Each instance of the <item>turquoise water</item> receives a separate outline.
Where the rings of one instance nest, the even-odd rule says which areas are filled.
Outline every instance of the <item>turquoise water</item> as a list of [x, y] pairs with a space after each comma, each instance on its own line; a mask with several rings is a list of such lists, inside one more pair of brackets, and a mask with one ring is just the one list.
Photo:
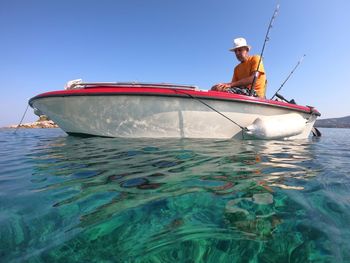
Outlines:
[[13, 130], [0, 130], [0, 262], [342, 262], [350, 262], [350, 129], [322, 129], [323, 138], [298, 141], [265, 141], [146, 139], [79, 138], [67, 136], [59, 129], [25, 129], [13, 134]]

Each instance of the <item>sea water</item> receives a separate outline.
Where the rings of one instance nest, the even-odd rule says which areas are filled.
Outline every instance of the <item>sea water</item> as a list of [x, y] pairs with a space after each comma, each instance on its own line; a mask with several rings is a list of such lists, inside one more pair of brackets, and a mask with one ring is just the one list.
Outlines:
[[350, 129], [322, 129], [323, 137], [297, 141], [169, 139], [81, 138], [68, 136], [59, 129], [25, 129], [16, 131], [3, 128], [0, 132], [0, 262], [272, 262], [350, 262]]

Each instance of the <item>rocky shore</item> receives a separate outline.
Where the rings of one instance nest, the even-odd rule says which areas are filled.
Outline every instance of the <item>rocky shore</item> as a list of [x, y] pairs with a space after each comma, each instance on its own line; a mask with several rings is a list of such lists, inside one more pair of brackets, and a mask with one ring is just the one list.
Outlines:
[[[56, 124], [51, 120], [46, 120], [48, 121], [38, 121], [30, 123], [24, 123], [20, 125], [19, 126], [18, 128], [58, 128], [58, 125]], [[7, 128], [17, 128], [17, 126], [19, 125], [12, 125]]]
[[41, 115], [37, 121], [30, 123], [26, 123], [20, 124], [19, 127], [18, 126], [18, 125], [12, 125], [8, 127], [7, 128], [44, 128], [58, 128], [58, 125], [53, 122], [52, 120], [48, 119], [45, 115]]

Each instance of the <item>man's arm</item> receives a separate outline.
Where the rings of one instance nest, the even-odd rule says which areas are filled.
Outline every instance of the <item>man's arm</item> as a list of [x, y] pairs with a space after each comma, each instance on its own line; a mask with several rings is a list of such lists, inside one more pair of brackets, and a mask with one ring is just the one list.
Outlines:
[[[255, 72], [252, 75], [246, 78], [241, 79], [241, 80], [236, 81], [232, 80], [235, 78], [233, 77], [231, 82], [229, 83], [221, 83], [217, 84], [211, 89], [219, 91], [224, 91], [232, 87], [244, 86], [246, 87], [252, 84], [254, 78]], [[259, 77], [261, 73], [259, 71], [257, 77]], [[212, 89], [214, 88], [215, 86], [215, 89]]]
[[[240, 79], [242, 80], [235, 81], [231, 81], [230, 86], [231, 87], [237, 87], [242, 86], [246, 87], [251, 85], [253, 81], [255, 73], [254, 71], [252, 74], [252, 75], [246, 78]], [[258, 78], [260, 76], [260, 72], [258, 72], [257, 75]]]

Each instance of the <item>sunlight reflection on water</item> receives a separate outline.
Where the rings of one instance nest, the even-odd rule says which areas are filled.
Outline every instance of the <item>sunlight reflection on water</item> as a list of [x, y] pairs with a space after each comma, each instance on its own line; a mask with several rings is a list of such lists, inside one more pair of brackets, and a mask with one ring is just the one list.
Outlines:
[[[8, 261], [27, 260], [35, 262], [59, 261], [66, 262], [99, 261], [128, 262], [179, 262], [189, 260], [195, 262], [268, 262], [309, 261], [326, 262], [349, 258], [349, 252], [343, 242], [349, 237], [349, 230], [344, 230], [350, 218], [349, 209], [349, 194], [343, 196], [349, 186], [349, 178], [344, 176], [349, 170], [349, 166], [341, 157], [342, 145], [329, 146], [327, 137], [319, 140], [285, 141], [267, 141], [138, 139], [77, 138], [63, 135], [59, 130], [45, 131], [27, 131], [14, 137], [2, 131], [1, 167], [0, 184], [5, 191], [0, 196], [1, 211], [7, 211], [0, 216], [1, 230], [0, 252], [2, 257]], [[327, 181], [329, 176], [340, 180]]]

